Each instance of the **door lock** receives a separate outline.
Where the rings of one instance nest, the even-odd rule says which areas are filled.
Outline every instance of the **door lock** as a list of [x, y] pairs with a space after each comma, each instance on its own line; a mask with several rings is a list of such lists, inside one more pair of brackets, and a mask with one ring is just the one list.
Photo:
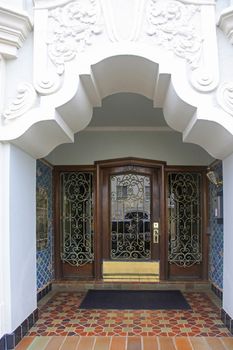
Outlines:
[[154, 244], [158, 244], [159, 242], [159, 224], [158, 222], [154, 222], [153, 225], [153, 242]]

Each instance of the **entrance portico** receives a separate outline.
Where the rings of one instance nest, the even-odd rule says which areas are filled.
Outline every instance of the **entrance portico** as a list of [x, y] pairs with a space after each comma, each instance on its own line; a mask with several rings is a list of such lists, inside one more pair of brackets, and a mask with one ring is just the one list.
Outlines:
[[[216, 35], [215, 20], [215, 1], [172, 1], [136, 1], [129, 5], [122, 5], [121, 13], [114, 1], [104, 1], [34, 0], [33, 27], [30, 20], [32, 4], [23, 10], [21, 0], [13, 10], [2, 4], [0, 15], [4, 26], [12, 29], [12, 38], [1, 38], [1, 59], [0, 63], [2, 112], [0, 131], [1, 196], [0, 201], [1, 219], [0, 275], [0, 306], [0, 336], [11, 333], [36, 310], [36, 183], [36, 159], [47, 156], [55, 147], [63, 143], [73, 142], [75, 133], [85, 129], [91, 120], [94, 107], [100, 107], [104, 98], [115, 93], [137, 93], [153, 101], [154, 108], [162, 108], [165, 119], [170, 128], [182, 133], [183, 142], [190, 142], [201, 146], [214, 158], [223, 160], [224, 220], [224, 268], [223, 309], [233, 320], [232, 247], [231, 228], [233, 159], [232, 78], [230, 59], [223, 63], [218, 61], [218, 43], [223, 45], [232, 56], [232, 48], [225, 38]], [[33, 30], [33, 37], [28, 33]], [[11, 39], [18, 36], [18, 41]]]

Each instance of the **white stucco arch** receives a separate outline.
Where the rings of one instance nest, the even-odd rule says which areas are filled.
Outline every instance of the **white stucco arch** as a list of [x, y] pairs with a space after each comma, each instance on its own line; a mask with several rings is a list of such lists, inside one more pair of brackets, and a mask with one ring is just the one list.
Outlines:
[[[141, 94], [152, 100], [154, 107], [163, 108], [164, 116], [169, 126], [175, 130], [182, 133], [184, 142], [191, 142], [200, 145], [214, 157], [222, 159], [233, 151], [233, 119], [218, 106], [213, 106], [213, 96], [196, 91], [191, 87], [183, 69], [176, 71], [177, 65], [173, 64], [172, 57], [162, 55], [161, 52], [154, 52], [150, 46], [137, 44], [130, 47], [121, 44], [117, 44], [101, 50], [97, 47], [82, 55], [77, 59], [66, 65], [61, 88], [52, 93], [37, 96], [38, 106], [30, 109], [19, 118], [9, 121], [4, 126], [4, 131], [1, 135], [2, 140], [12, 142], [34, 157], [39, 158], [45, 156], [54, 148], [60, 144], [73, 141], [75, 133], [84, 129], [90, 122], [94, 107], [101, 106], [101, 100], [108, 95], [120, 92], [129, 92]], [[218, 143], [214, 142], [218, 136]]]
[[[184, 142], [191, 142], [200, 145], [214, 157], [222, 159], [233, 152], [233, 109], [231, 99], [232, 82], [220, 81], [216, 29], [216, 12], [214, 0], [175, 0], [172, 9], [168, 0], [143, 0], [125, 4], [120, 11], [116, 1], [108, 0], [104, 1], [96, 0], [34, 0], [33, 27], [33, 73], [30, 81], [22, 82], [17, 92], [16, 99], [4, 106], [0, 128], [0, 141], [12, 142], [34, 157], [39, 158], [48, 154], [53, 148], [62, 143], [73, 142], [75, 133], [85, 128], [90, 121], [94, 106], [100, 106], [103, 98], [116, 92], [136, 92], [153, 100], [154, 106], [163, 108], [165, 119], [170, 127], [182, 133]], [[25, 39], [28, 31], [32, 29], [29, 17], [21, 12], [17, 24]], [[5, 16], [15, 24], [15, 13], [6, 10]], [[16, 49], [17, 45], [10, 38], [7, 45]], [[218, 144], [212, 142], [218, 133]], [[4, 54], [4, 59], [9, 57], [9, 49]], [[27, 48], [24, 56], [32, 55]], [[27, 70], [26, 64], [19, 69]]]

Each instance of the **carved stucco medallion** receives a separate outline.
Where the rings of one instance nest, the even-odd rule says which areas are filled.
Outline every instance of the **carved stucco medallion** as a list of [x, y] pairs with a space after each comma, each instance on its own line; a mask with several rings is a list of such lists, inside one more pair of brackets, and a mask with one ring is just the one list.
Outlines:
[[202, 39], [197, 29], [197, 23], [195, 15], [201, 10], [198, 5], [185, 5], [177, 1], [170, 1], [150, 0], [147, 9], [147, 22], [148, 20], [147, 34], [153, 37], [153, 38], [157, 44], [162, 46], [167, 49], [173, 51], [175, 55], [185, 59], [190, 65], [192, 69], [197, 68], [200, 59], [202, 46]]
[[48, 43], [48, 53], [50, 58], [55, 65], [57, 70], [57, 73], [61, 75], [64, 71], [64, 63], [73, 59], [76, 55], [84, 50], [87, 46], [92, 44], [92, 39], [93, 35], [101, 33], [101, 27], [99, 26], [100, 8], [98, 1], [94, 0], [77, 0], [62, 7], [58, 7], [49, 11], [49, 35], [47, 45]]

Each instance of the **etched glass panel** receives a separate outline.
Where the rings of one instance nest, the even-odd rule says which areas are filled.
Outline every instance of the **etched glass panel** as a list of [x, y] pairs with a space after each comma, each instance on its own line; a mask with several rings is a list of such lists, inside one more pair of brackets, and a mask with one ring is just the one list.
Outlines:
[[120, 175], [115, 175], [110, 177], [111, 195], [111, 212], [110, 216], [111, 226], [111, 259], [124, 260], [149, 260], [151, 256], [150, 207], [151, 206], [150, 197], [150, 177], [136, 174], [124, 174]]
[[169, 254], [168, 259], [170, 263], [185, 267], [191, 266], [202, 262], [202, 235], [201, 204], [201, 174], [197, 173], [190, 173], [186, 172], [184, 173], [170, 173], [168, 176], [168, 222], [169, 244]]
[[65, 172], [61, 174], [61, 186], [62, 190], [61, 207], [61, 214], [62, 218], [61, 222], [62, 236], [62, 240], [61, 259], [73, 266], [80, 266], [92, 262], [94, 258], [93, 247], [93, 177], [92, 173], [84, 172]]

